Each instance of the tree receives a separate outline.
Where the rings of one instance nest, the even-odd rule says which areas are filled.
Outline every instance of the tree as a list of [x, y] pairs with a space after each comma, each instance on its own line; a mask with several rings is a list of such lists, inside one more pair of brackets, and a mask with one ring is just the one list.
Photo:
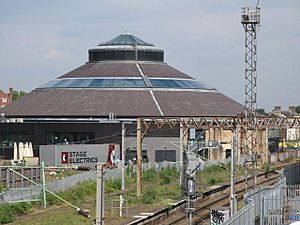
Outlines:
[[295, 111], [300, 114], [300, 105], [298, 105], [297, 107], [296, 105]]
[[268, 114], [264, 111], [266, 110], [262, 108], [258, 108], [256, 111], [258, 114], [264, 115]]
[[28, 93], [24, 92], [26, 91], [16, 91], [14, 90], [13, 92], [12, 101], [16, 101], [17, 100]]

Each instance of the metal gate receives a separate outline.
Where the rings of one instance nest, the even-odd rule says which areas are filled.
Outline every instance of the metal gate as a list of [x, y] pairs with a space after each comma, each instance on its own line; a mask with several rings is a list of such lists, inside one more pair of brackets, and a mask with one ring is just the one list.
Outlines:
[[261, 225], [276, 225], [289, 224], [296, 221], [300, 221], [300, 185], [288, 185], [271, 191], [267, 193], [262, 197], [261, 220]]

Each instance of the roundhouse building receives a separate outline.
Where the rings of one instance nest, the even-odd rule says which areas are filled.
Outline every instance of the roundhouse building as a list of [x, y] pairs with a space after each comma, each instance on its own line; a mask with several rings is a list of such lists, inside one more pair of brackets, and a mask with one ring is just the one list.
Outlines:
[[[0, 109], [1, 116], [0, 131], [0, 155], [7, 159], [12, 157], [13, 142], [31, 141], [35, 147], [34, 154], [38, 156], [38, 146], [48, 144], [84, 143], [88, 144], [99, 143], [121, 143], [121, 125], [118, 121], [126, 121], [126, 147], [128, 156], [135, 153], [136, 118], [140, 116], [149, 117], [156, 117], [175, 116], [179, 117], [214, 116], [229, 116], [236, 115], [244, 110], [242, 105], [224, 95], [215, 89], [164, 63], [164, 50], [129, 34], [122, 34], [109, 41], [102, 43], [88, 51], [89, 55], [88, 62], [77, 68], [37, 88], [19, 100], [5, 107]], [[159, 129], [150, 131], [143, 142], [143, 158], [152, 161], [168, 160], [173, 161], [179, 159], [178, 148], [174, 143], [179, 141], [179, 129]], [[203, 140], [216, 139], [206, 132], [197, 131], [197, 135]], [[221, 158], [226, 156], [226, 149], [219, 153]], [[222, 142], [219, 134], [218, 140]], [[228, 141], [223, 143], [228, 145]]]

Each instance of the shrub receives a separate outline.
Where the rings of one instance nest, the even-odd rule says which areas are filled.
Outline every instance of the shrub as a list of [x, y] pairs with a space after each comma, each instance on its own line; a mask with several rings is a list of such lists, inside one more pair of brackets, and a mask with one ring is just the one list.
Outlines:
[[215, 185], [220, 183], [224, 183], [224, 180], [220, 178], [209, 178], [207, 182], [209, 185]]
[[156, 198], [156, 193], [154, 189], [149, 189], [145, 190], [145, 192], [143, 196], [143, 202], [146, 204], [152, 204]]
[[[96, 194], [96, 183], [93, 181], [88, 181], [86, 182], [82, 182], [78, 184], [78, 185], [71, 189], [63, 192], [58, 193], [57, 195], [64, 199], [73, 203], [74, 204], [78, 203], [82, 201], [83, 201], [85, 196], [95, 196]], [[50, 194], [47, 194], [47, 202], [49, 205], [53, 204], [57, 204], [61, 203], [61, 200]]]
[[155, 179], [157, 175], [157, 173], [154, 168], [151, 168], [149, 169], [143, 173], [143, 179], [146, 181], [151, 181]]
[[1, 224], [5, 224], [8, 223], [13, 222], [14, 218], [13, 212], [12, 211], [10, 205], [5, 204], [5, 205], [0, 206], [0, 222]]
[[212, 173], [224, 171], [224, 168], [220, 167], [222, 166], [216, 165], [213, 165], [205, 167], [202, 171], [204, 173]]
[[178, 172], [175, 167], [169, 167], [165, 168], [162, 168], [160, 172], [159, 176], [161, 180], [161, 184], [168, 184], [170, 183], [172, 179], [170, 178], [174, 178], [178, 176]]
[[32, 206], [32, 204], [30, 203], [18, 203], [14, 204], [5, 204], [0, 206], [0, 224], [6, 224], [12, 222], [13, 222], [15, 216], [18, 215], [26, 214], [31, 210]]
[[118, 191], [122, 190], [121, 189], [121, 186], [122, 184], [120, 179], [116, 180], [111, 180], [105, 181], [105, 193], [112, 193]]

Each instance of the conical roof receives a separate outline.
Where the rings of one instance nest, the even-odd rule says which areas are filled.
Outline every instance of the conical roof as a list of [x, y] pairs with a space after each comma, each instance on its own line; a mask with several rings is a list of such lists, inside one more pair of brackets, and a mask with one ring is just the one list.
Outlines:
[[[122, 34], [117, 37], [102, 44], [101, 48], [89, 50], [93, 57], [89, 56], [89, 62], [43, 85], [12, 104], [0, 109], [0, 113], [4, 113], [8, 117], [17, 117], [60, 118], [73, 117], [77, 118], [90, 117], [107, 117], [111, 112], [118, 117], [134, 118], [138, 116], [177, 116], [181, 117], [192, 116], [234, 116], [243, 111], [243, 106], [213, 88], [174, 68], [163, 62], [163, 57], [159, 58], [160, 50], [152, 49], [154, 45], [145, 42], [131, 34]], [[111, 48], [111, 46], [119, 46], [124, 45], [137, 45], [141, 47], [125, 47]]]
[[106, 42], [105, 42], [98, 44], [98, 46], [102, 46], [119, 45], [125, 45], [138, 46], [136, 45], [143, 46], [153, 46], [154, 48], [154, 45], [150, 43], [148, 43], [140, 39], [133, 35], [126, 33], [125, 34], [121, 34], [114, 38]]

